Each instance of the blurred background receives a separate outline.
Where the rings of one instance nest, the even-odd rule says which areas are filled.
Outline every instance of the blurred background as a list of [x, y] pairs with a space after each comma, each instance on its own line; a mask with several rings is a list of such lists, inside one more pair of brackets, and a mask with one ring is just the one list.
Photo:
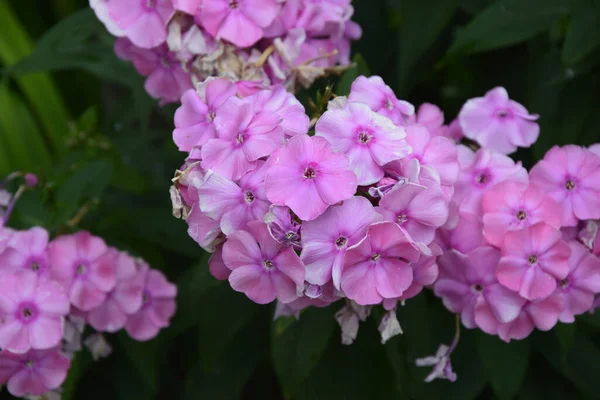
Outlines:
[[[63, 399], [476, 399], [600, 399], [600, 314], [582, 316], [572, 325], [559, 324], [551, 333], [536, 332], [526, 340], [505, 345], [494, 337], [465, 329], [452, 360], [459, 381], [423, 384], [428, 368], [416, 368], [413, 359], [434, 353], [440, 343], [449, 343], [454, 333], [454, 318], [431, 293], [424, 293], [400, 308], [397, 315], [405, 333], [382, 346], [376, 327], [377, 313], [361, 325], [356, 343], [343, 347], [333, 315], [340, 305], [304, 312], [300, 320], [282, 319], [272, 322], [274, 306], [258, 306], [208, 274], [207, 255], [187, 236], [185, 223], [172, 217], [168, 190], [173, 173], [184, 161], [171, 139], [174, 106], [162, 108], [144, 92], [143, 81], [131, 66], [118, 60], [112, 52], [113, 39], [96, 19], [85, 0], [0, 0], [0, 177], [16, 170], [36, 172], [41, 177], [40, 189], [24, 194], [10, 223], [19, 229], [41, 224], [55, 234], [86, 228], [114, 245], [146, 259], [179, 285], [178, 311], [169, 328], [153, 341], [138, 344], [124, 335], [107, 336], [115, 352], [108, 358], [94, 363], [84, 351], [76, 358], [64, 388]], [[575, 143], [585, 145], [600, 141], [600, 0], [537, 0], [354, 0], [355, 20], [363, 27], [363, 38], [352, 47], [357, 65], [340, 78], [325, 79], [300, 98], [314, 98], [316, 88], [337, 84], [336, 92], [343, 95], [357, 74], [380, 74], [399, 96], [417, 105], [427, 101], [441, 106], [449, 124], [467, 98], [481, 96], [492, 87], [504, 85], [512, 98], [541, 116], [541, 139], [530, 149], [520, 150], [516, 155], [528, 168], [554, 144]]]

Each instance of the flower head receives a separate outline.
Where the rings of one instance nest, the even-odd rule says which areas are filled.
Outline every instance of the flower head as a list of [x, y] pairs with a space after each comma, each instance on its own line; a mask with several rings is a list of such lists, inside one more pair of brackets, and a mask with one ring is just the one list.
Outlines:
[[485, 96], [468, 100], [460, 111], [459, 118], [460, 124], [465, 136], [476, 141], [484, 148], [496, 151], [503, 154], [513, 153], [519, 147], [530, 147], [537, 139], [539, 135], [539, 125], [535, 122], [540, 116], [530, 114], [521, 104], [509, 99], [508, 94], [503, 87], [497, 87], [487, 92]]
[[19, 270], [26, 269], [33, 271], [40, 276], [47, 277], [50, 275], [50, 266], [48, 262], [47, 249], [49, 236], [45, 229], [39, 227], [35, 227], [25, 231], [20, 231], [14, 232], [6, 243], [7, 247], [3, 252], [0, 247], [0, 272], [4, 273], [8, 273]]
[[386, 85], [382, 78], [378, 76], [372, 76], [368, 78], [364, 76], [360, 76], [352, 83], [350, 95], [347, 99], [351, 102], [360, 102], [365, 103], [374, 111], [390, 119], [396, 124], [405, 124], [415, 111], [414, 106], [406, 101], [397, 99], [394, 93], [390, 87]]

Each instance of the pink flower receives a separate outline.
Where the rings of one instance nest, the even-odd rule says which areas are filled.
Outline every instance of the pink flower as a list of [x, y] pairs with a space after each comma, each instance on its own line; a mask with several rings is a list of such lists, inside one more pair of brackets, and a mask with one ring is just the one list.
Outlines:
[[302, 220], [307, 221], [315, 219], [325, 211], [328, 206], [349, 198], [355, 194], [357, 186], [356, 175], [349, 168], [348, 159], [345, 155], [334, 153], [328, 141], [320, 137], [310, 137], [306, 135], [298, 135], [289, 140], [286, 147], [280, 149], [270, 157], [265, 183], [267, 198], [274, 204], [288, 206]]
[[252, 104], [240, 99], [232, 97], [224, 103], [215, 119], [215, 124], [217, 128], [217, 138], [211, 139], [202, 147], [202, 168], [211, 169], [229, 179], [238, 180], [248, 172], [256, 168], [258, 159], [267, 156], [280, 147], [283, 140], [283, 131], [279, 125], [281, 119], [277, 114], [265, 110], [254, 113]]
[[318, 285], [324, 285], [332, 279], [336, 288], [340, 289], [340, 279], [345, 255], [348, 248], [356, 244], [364, 238], [369, 225], [382, 220], [381, 216], [377, 214], [369, 201], [363, 197], [351, 197], [339, 205], [332, 206], [316, 219], [302, 224], [302, 252], [300, 256], [306, 267], [306, 280], [310, 283]]
[[198, 204], [195, 204], [188, 216], [186, 222], [188, 225], [188, 235], [203, 248], [210, 252], [215, 250], [214, 247], [215, 243], [218, 242], [218, 238], [221, 233], [219, 221], [211, 219], [201, 211]]
[[115, 332], [123, 328], [127, 321], [127, 316], [138, 311], [142, 304], [142, 294], [144, 287], [144, 274], [139, 272], [136, 261], [128, 254], [124, 252], [119, 252], [115, 264], [116, 286], [107, 296], [106, 300], [99, 306], [88, 312], [87, 317], [87, 321], [96, 331], [103, 332]]
[[259, 161], [257, 168], [243, 176], [237, 184], [216, 173], [208, 172], [204, 182], [198, 189], [200, 209], [210, 218], [220, 221], [221, 230], [226, 236], [237, 230], [245, 228], [248, 222], [258, 220], [262, 221], [265, 215], [269, 211], [270, 203], [266, 198], [264, 186], [264, 182], [267, 166], [264, 161]]
[[458, 224], [452, 229], [442, 229], [438, 230], [438, 237], [437, 242], [442, 248], [454, 249], [465, 254], [481, 246], [488, 244], [483, 234], [483, 227], [480, 215], [467, 212], [460, 212], [458, 215]]
[[600, 143], [596, 143], [598, 144], [591, 145], [589, 148], [590, 151], [600, 157]]
[[422, 103], [419, 107], [416, 114], [412, 115], [411, 121], [424, 126], [432, 136], [430, 137], [445, 136], [448, 128], [444, 123], [444, 113], [438, 106], [428, 103]]
[[264, 221], [267, 225], [271, 235], [278, 243], [282, 243], [288, 246], [301, 247], [300, 236], [300, 232], [301, 224], [295, 221], [289, 208], [284, 206], [279, 206], [271, 205], [269, 211], [265, 216]]
[[5, 274], [24, 269], [33, 271], [40, 276], [48, 277], [50, 273], [50, 266], [48, 263], [47, 249], [48, 243], [48, 232], [44, 229], [40, 227], [35, 227], [25, 231], [18, 231], [13, 233], [7, 242], [8, 246], [3, 252], [0, 252], [0, 272]]
[[379, 206], [376, 210], [383, 216], [385, 220], [394, 222], [406, 230], [415, 241], [427, 244], [431, 243], [434, 238], [436, 229], [444, 225], [448, 217], [448, 207], [440, 189], [433, 186], [429, 188], [419, 185], [410, 183], [406, 183], [397, 187], [385, 195], [380, 201]]
[[557, 229], [561, 227], [560, 215], [561, 211], [559, 205], [538, 187], [534, 184], [528, 184], [521, 182], [505, 181], [488, 190], [483, 196], [483, 212], [484, 234], [489, 243], [497, 247], [501, 247], [506, 232], [521, 229], [539, 222], [545, 222]]
[[206, 30], [212, 35], [218, 39], [224, 39], [240, 47], [248, 47], [254, 45], [263, 35], [263, 28], [267, 28], [273, 21], [279, 12], [280, 6], [276, 0], [204, 0], [201, 10], [200, 17], [200, 21]]
[[334, 151], [346, 154], [350, 161], [350, 168], [358, 176], [358, 185], [368, 185], [378, 182], [384, 175], [383, 166], [391, 161], [403, 158], [412, 151], [403, 139], [406, 135], [404, 129], [395, 125], [388, 119], [372, 111], [365, 103], [349, 103], [342, 109], [334, 109], [326, 111], [318, 121], [315, 128], [316, 136], [322, 136], [330, 142]]
[[51, 390], [59, 388], [66, 378], [70, 365], [70, 360], [64, 355], [54, 348], [53, 350], [33, 350], [25, 354], [14, 354], [7, 351], [0, 352], [0, 384], [7, 384], [8, 391], [14, 396], [19, 397], [23, 397], [27, 395], [36, 396], [42, 395]]
[[175, 9], [186, 13], [192, 15], [196, 15], [200, 11], [203, 1], [204, 0], [171, 0]]
[[508, 94], [503, 87], [497, 87], [487, 92], [485, 97], [471, 99], [466, 102], [459, 114], [460, 125], [466, 137], [476, 141], [484, 148], [496, 151], [503, 154], [513, 153], [519, 147], [530, 147], [537, 139], [539, 135], [539, 125], [535, 122], [540, 116], [530, 114], [521, 104], [509, 99]]
[[266, 225], [262, 222], [255, 221], [249, 223], [246, 230], [237, 231], [230, 235], [224, 245], [222, 257], [226, 266], [232, 270], [229, 281], [234, 290], [244, 293], [252, 300], [260, 304], [267, 304], [276, 299], [283, 303], [289, 303], [299, 297], [298, 290], [304, 287], [304, 280], [305, 274], [304, 265], [292, 248], [276, 242], [270, 235]]
[[113, 36], [120, 37], [124, 36], [124, 32], [122, 30], [115, 22], [109, 13], [109, 3], [117, 1], [119, 0], [90, 0], [90, 6], [94, 11], [98, 19], [104, 24], [107, 29]]
[[182, 106], [177, 109], [175, 116], [175, 129], [173, 133], [173, 139], [180, 151], [190, 152], [194, 146], [203, 146], [210, 139], [214, 138], [216, 135], [214, 120], [217, 111], [222, 104], [229, 98], [236, 95], [236, 85], [227, 79], [219, 78], [215, 78], [207, 81], [203, 89], [203, 96], [201, 96], [193, 89], [187, 90], [181, 99]]
[[596, 294], [600, 293], [600, 258], [590, 253], [588, 249], [580, 243], [572, 240], [569, 244], [571, 251], [571, 255], [568, 261], [569, 271], [569, 275], [558, 282], [558, 289], [564, 293], [565, 299], [565, 305], [559, 317], [560, 321], [570, 323], [574, 322], [574, 316], [581, 314], [591, 309]]
[[466, 211], [480, 215], [482, 209], [481, 205], [483, 193], [495, 185], [503, 181], [528, 182], [528, 177], [527, 172], [522, 166], [520, 162], [516, 163], [507, 156], [491, 151], [484, 149], [479, 149], [476, 153], [464, 146], [460, 145], [458, 148], [458, 157], [460, 168], [458, 179], [455, 185], [455, 195], [454, 200], [459, 206], [461, 211]]
[[142, 295], [142, 305], [138, 311], [128, 316], [125, 329], [130, 336], [139, 341], [144, 341], [152, 339], [158, 334], [159, 330], [168, 326], [170, 318], [174, 315], [176, 307], [175, 300], [177, 293], [177, 288], [174, 284], [170, 283], [160, 271], [150, 269], [146, 264], [142, 264], [139, 271], [144, 277], [145, 283]]
[[600, 219], [600, 158], [587, 149], [573, 145], [568, 145], [563, 147], [556, 146], [547, 152], [543, 160], [539, 161], [532, 169], [530, 175], [531, 181], [536, 184], [546, 193], [561, 205], [562, 213], [562, 225], [567, 226], [575, 226], [579, 220]]
[[266, 110], [274, 113], [282, 118], [280, 125], [283, 130], [286, 137], [292, 137], [299, 134], [307, 134], [310, 122], [309, 118], [305, 112], [304, 106], [298, 101], [294, 95], [290, 93], [282, 86], [277, 86], [272, 89], [266, 90], [261, 90], [247, 99], [254, 104], [255, 110]]
[[214, 278], [220, 280], [224, 280], [228, 279], [228, 278], [231, 273], [231, 271], [225, 264], [222, 257], [222, 245], [212, 254], [208, 261], [209, 271]]
[[405, 124], [409, 118], [415, 111], [414, 106], [406, 101], [398, 100], [390, 87], [386, 85], [382, 78], [378, 76], [372, 76], [368, 78], [360, 76], [352, 83], [350, 95], [347, 99], [351, 102], [360, 102], [365, 103], [374, 111], [389, 118], [396, 124]]
[[568, 275], [569, 269], [567, 261], [571, 253], [569, 246], [562, 238], [560, 231], [544, 222], [536, 224], [519, 230], [507, 232], [502, 245], [502, 257], [496, 274], [499, 282], [511, 290], [518, 291], [521, 296], [529, 300], [541, 299], [550, 295], [556, 288], [556, 279], [561, 280]]
[[108, 248], [103, 240], [86, 232], [79, 232], [75, 234], [60, 236], [51, 242], [48, 249], [49, 262], [52, 266], [51, 277], [62, 285], [68, 293], [71, 304], [84, 311], [88, 311], [98, 306], [105, 300], [108, 293], [115, 287], [116, 281], [114, 268], [115, 258], [115, 253]]
[[0, 281], [0, 348], [16, 353], [24, 353], [32, 349], [48, 349], [58, 345], [63, 335], [63, 317], [69, 313], [70, 306], [68, 298], [62, 287], [56, 282], [40, 278], [31, 271], [23, 270], [7, 275], [3, 275]]
[[170, 0], [111, 0], [108, 4], [109, 10], [109, 14], [123, 32], [136, 46], [144, 48], [152, 48], [161, 44], [166, 40], [167, 34], [166, 26], [168, 22], [174, 14], [174, 9]]
[[390, 222], [381, 222], [370, 226], [364, 239], [346, 252], [341, 280], [341, 287], [348, 298], [361, 305], [377, 304], [388, 298], [398, 298], [411, 286], [413, 279], [413, 271], [409, 263], [419, 260], [420, 251], [410, 238], [397, 224]]
[[500, 324], [509, 322], [517, 318], [526, 300], [522, 298], [516, 293], [504, 287], [496, 280], [495, 273], [500, 257], [500, 251], [490, 246], [484, 246], [476, 249], [464, 255], [455, 251], [446, 252], [439, 259], [440, 275], [434, 286], [435, 294], [443, 299], [444, 304], [451, 312], [460, 313], [463, 324], [468, 328], [478, 327], [488, 334], [496, 334]]

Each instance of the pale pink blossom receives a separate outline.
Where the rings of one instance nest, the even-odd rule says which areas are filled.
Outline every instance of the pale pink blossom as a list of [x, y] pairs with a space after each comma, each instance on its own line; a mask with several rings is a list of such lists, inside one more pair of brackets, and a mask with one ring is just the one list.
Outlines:
[[468, 138], [476, 141], [484, 148], [504, 154], [513, 153], [519, 147], [530, 147], [537, 139], [539, 135], [539, 126], [535, 121], [540, 117], [536, 114], [530, 114], [521, 104], [509, 99], [507, 91], [502, 87], [497, 87], [487, 92], [484, 97], [469, 99], [461, 110], [458, 117], [464, 135]]
[[473, 213], [463, 211], [458, 214], [458, 221], [455, 227], [448, 229], [442, 228], [437, 231], [438, 236], [436, 240], [437, 244], [446, 249], [454, 249], [465, 254], [481, 246], [488, 244], [483, 234], [483, 226], [481, 216]]
[[47, 231], [40, 227], [35, 227], [25, 231], [15, 231], [6, 242], [7, 246], [3, 252], [0, 244], [0, 272], [5, 274], [24, 269], [31, 270], [40, 276], [47, 277], [50, 275], [50, 266], [48, 262], [47, 248], [48, 244], [49, 236]]
[[15, 353], [25, 353], [31, 349], [41, 350], [49, 349], [58, 345], [63, 336], [63, 319], [69, 312], [70, 306], [68, 298], [63, 288], [56, 282], [38, 277], [33, 271], [22, 270], [9, 274], [3, 275], [0, 281], [0, 348]]
[[366, 104], [358, 103], [349, 103], [342, 109], [335, 109], [326, 111], [317, 122], [315, 128], [316, 136], [322, 136], [330, 142], [334, 151], [346, 154], [350, 161], [350, 168], [357, 176], [359, 185], [368, 185], [376, 183], [384, 176], [383, 166], [389, 162], [403, 158], [412, 151], [403, 139], [406, 135], [404, 129], [393, 124], [391, 120], [373, 112]]
[[229, 282], [234, 290], [245, 293], [252, 300], [260, 304], [267, 304], [276, 299], [283, 303], [288, 303], [298, 298], [299, 289], [303, 288], [305, 275], [304, 265], [293, 249], [277, 242], [270, 235], [265, 223], [256, 221], [248, 223], [247, 230], [239, 230], [230, 235], [224, 245], [222, 257], [225, 265], [233, 271], [229, 276]]
[[166, 27], [168, 22], [174, 14], [174, 9], [170, 0], [110, 0], [108, 4], [108, 10], [110, 16], [129, 39], [137, 46], [143, 48], [153, 48], [165, 42], [167, 35], [167, 31]]
[[546, 193], [560, 204], [562, 212], [562, 226], [575, 226], [579, 220], [600, 219], [600, 158], [587, 149], [573, 144], [562, 147], [555, 146], [546, 153], [543, 160], [539, 161], [532, 169], [530, 173], [531, 182], [535, 183]]
[[305, 112], [304, 106], [298, 101], [294, 95], [290, 93], [282, 86], [276, 86], [268, 90], [261, 90], [247, 98], [253, 105], [257, 111], [262, 110], [266, 110], [274, 113], [281, 117], [280, 125], [283, 130], [286, 137], [292, 137], [299, 134], [307, 134], [310, 122], [308, 117]]
[[444, 123], [444, 112], [437, 106], [430, 103], [423, 103], [418, 108], [417, 112], [410, 119], [411, 122], [419, 124], [426, 128], [432, 137], [442, 136], [446, 136], [446, 132], [448, 128]]
[[496, 275], [500, 283], [510, 289], [518, 292], [523, 297], [529, 300], [535, 300], [544, 298], [550, 295], [557, 287], [556, 279], [561, 280], [568, 276], [569, 270], [568, 261], [571, 251], [568, 244], [562, 240], [562, 236], [559, 230], [543, 222], [534, 225], [506, 233], [502, 246], [502, 255]]
[[325, 211], [328, 206], [349, 198], [355, 194], [357, 186], [357, 177], [349, 168], [349, 161], [345, 155], [334, 153], [328, 141], [321, 137], [310, 137], [306, 135], [297, 135], [289, 140], [286, 147], [280, 149], [270, 157], [265, 183], [267, 198], [274, 204], [288, 206], [300, 219], [307, 221], [315, 219]]
[[348, 248], [356, 244], [365, 237], [369, 225], [382, 220], [381, 216], [375, 212], [374, 208], [366, 198], [356, 196], [346, 200], [340, 205], [332, 206], [315, 220], [303, 223], [301, 232], [302, 244], [302, 252], [300, 256], [306, 267], [306, 280], [311, 284], [324, 285], [332, 279], [335, 287], [340, 288], [340, 280], [345, 254]]
[[410, 116], [414, 114], [415, 110], [413, 105], [406, 101], [397, 99], [392, 89], [386, 85], [382, 78], [378, 76], [372, 76], [368, 78], [364, 76], [360, 76], [352, 83], [350, 95], [348, 97], [349, 102], [360, 102], [365, 103], [374, 111], [390, 119], [396, 124], [404, 124], [408, 122]]
[[121, 37], [125, 34], [122, 29], [118, 26], [109, 13], [109, 3], [117, 1], [119, 0], [89, 0], [90, 6], [94, 11], [98, 19], [104, 24], [107, 29], [112, 35], [117, 37]]
[[561, 227], [560, 205], [534, 184], [528, 184], [521, 182], [505, 181], [488, 190], [483, 196], [483, 212], [484, 234], [489, 243], [500, 248], [506, 232], [521, 229], [539, 222], [545, 222], [557, 229]]

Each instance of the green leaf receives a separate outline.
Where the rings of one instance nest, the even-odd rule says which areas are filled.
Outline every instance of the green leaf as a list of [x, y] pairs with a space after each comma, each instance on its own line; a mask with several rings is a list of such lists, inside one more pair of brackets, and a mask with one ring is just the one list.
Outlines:
[[562, 59], [565, 64], [570, 65], [576, 64], [582, 60], [600, 45], [600, 0], [580, 0], [575, 3], [574, 8], [562, 51]]
[[[404, 17], [399, 31], [398, 74], [400, 93], [403, 93], [408, 86], [409, 75], [420, 58], [423, 54], [435, 41], [441, 32], [450, 21], [456, 10], [459, 2], [455, 0], [442, 1], [436, 0], [422, 0], [420, 1], [408, 1], [402, 2], [400, 12]], [[427, 24], [422, 24], [425, 19]]]
[[336, 326], [334, 316], [331, 308], [313, 308], [308, 309], [302, 313], [299, 320], [287, 326], [282, 332], [272, 328], [272, 352], [275, 370], [284, 388], [289, 391], [295, 391], [320, 361], [325, 351]]
[[569, 353], [573, 346], [576, 333], [576, 324], [574, 323], [569, 324], [563, 323], [558, 323], [553, 329], [559, 341], [560, 345], [560, 351], [563, 358], [563, 362], [566, 362]]
[[153, 340], [145, 342], [139, 342], [132, 339], [123, 331], [118, 335], [119, 343], [119, 349], [126, 355], [149, 393], [153, 394], [157, 393], [159, 380], [159, 359], [162, 354], [159, 347], [160, 344], [158, 340]]
[[497, 337], [480, 332], [477, 337], [477, 347], [489, 379], [496, 395], [501, 399], [512, 399], [518, 392], [523, 382], [527, 369], [529, 359], [530, 345], [529, 341], [513, 341], [510, 343], [504, 343]]
[[[64, 153], [64, 141], [68, 133], [69, 114], [58, 90], [51, 79], [45, 74], [33, 74], [26, 76], [20, 77], [17, 82], [35, 113], [40, 120], [47, 136], [53, 146], [53, 150], [59, 153]], [[12, 11], [7, 0], [0, 0], [0, 60], [6, 65], [12, 65], [30, 53], [32, 48], [32, 42]]]
[[568, 13], [570, 2], [565, 0], [548, 0], [541, 3], [537, 0], [503, 0], [494, 3], [479, 14], [464, 27], [458, 31], [456, 39], [449, 50], [447, 57], [496, 49], [525, 41], [548, 29], [554, 21]]

